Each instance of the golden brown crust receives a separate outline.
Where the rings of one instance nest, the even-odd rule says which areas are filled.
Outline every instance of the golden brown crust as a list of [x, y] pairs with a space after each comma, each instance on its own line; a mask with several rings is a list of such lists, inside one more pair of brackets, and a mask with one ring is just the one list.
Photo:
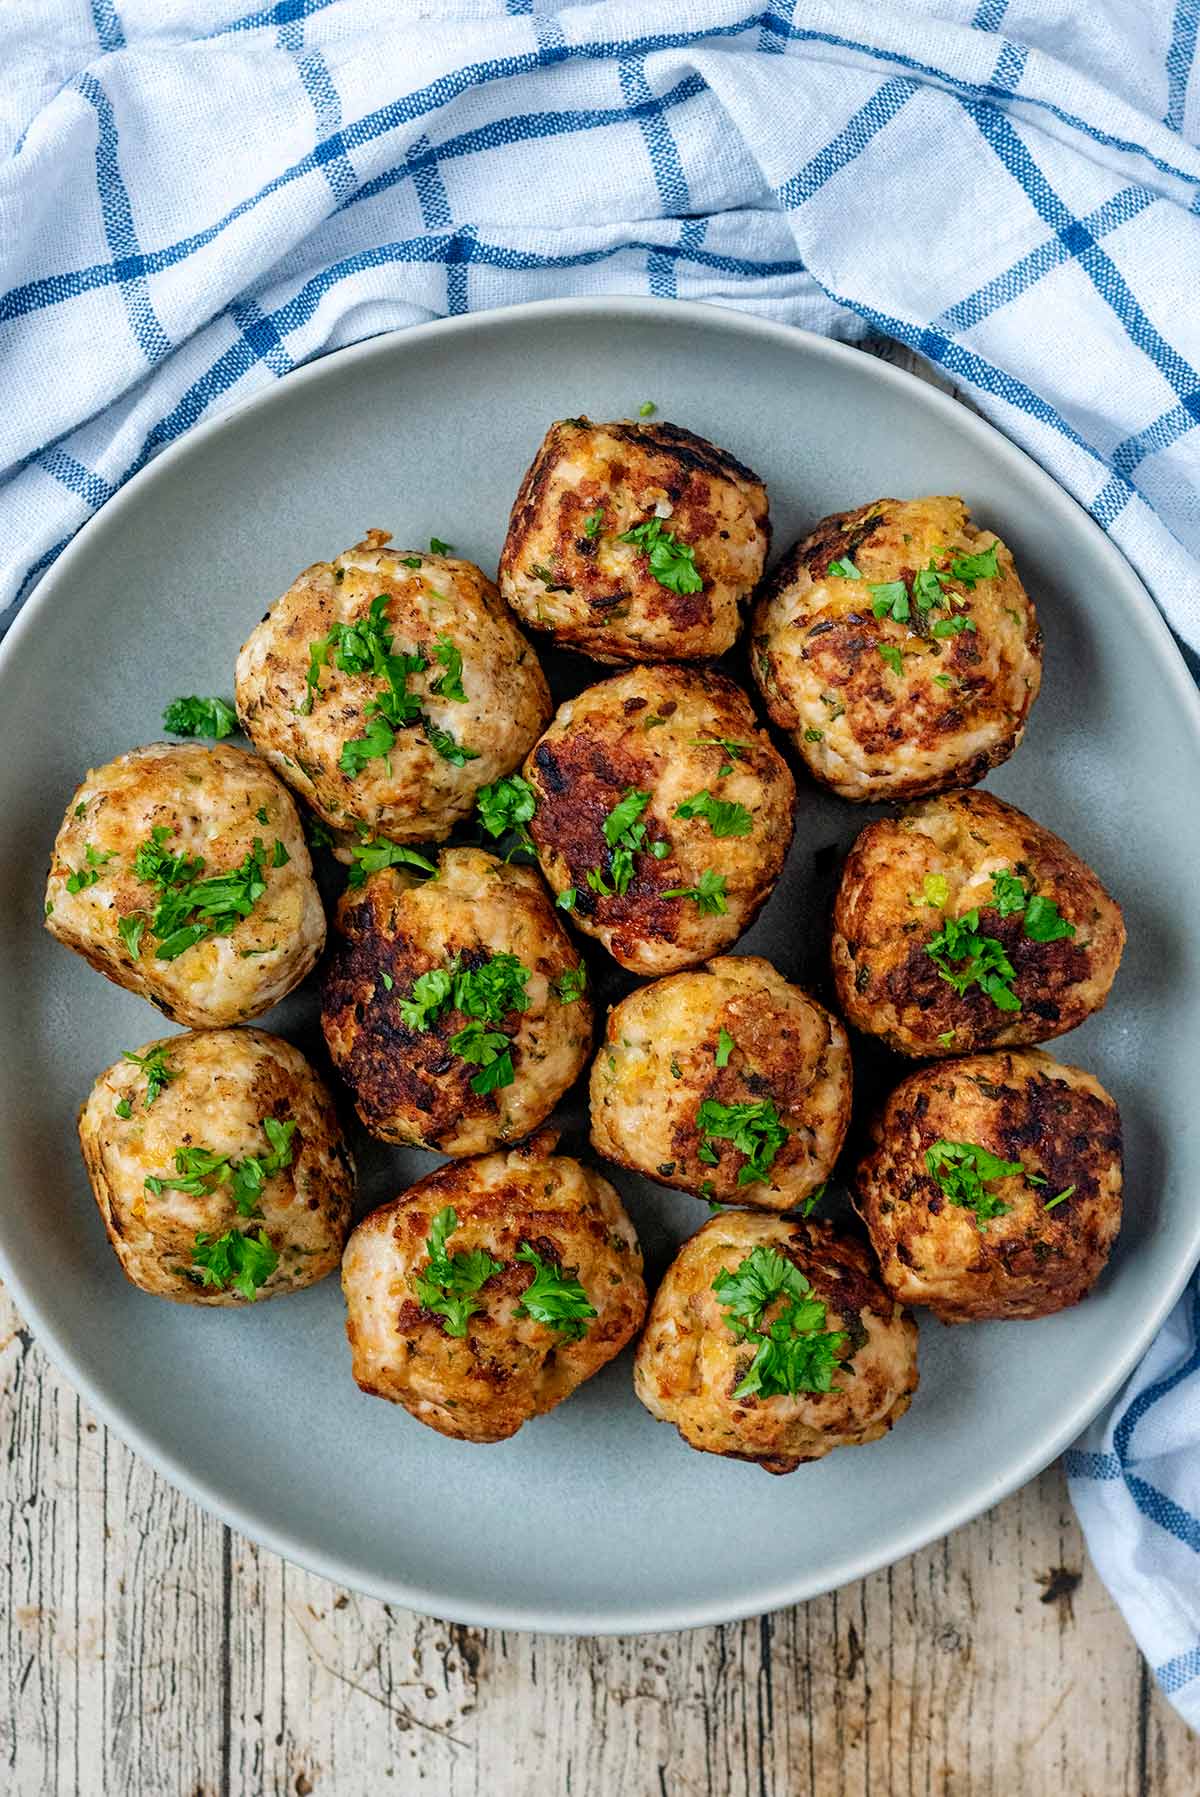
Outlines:
[[[602, 660], [686, 659], [718, 656], [730, 648], [739, 630], [741, 609], [761, 574], [770, 540], [766, 490], [759, 478], [724, 451], [672, 423], [594, 423], [582, 417], [553, 424], [524, 477], [513, 508], [497, 577], [503, 595], [531, 628], [550, 631], [555, 640]], [[655, 516], [695, 554], [695, 566], [704, 584], [700, 591], [681, 594], [657, 582], [640, 547], [619, 543], [620, 535]]]
[[[994, 533], [973, 527], [961, 498], [935, 497], [906, 501], [887, 498], [824, 519], [785, 555], [760, 590], [753, 623], [753, 669], [773, 720], [789, 733], [815, 778], [850, 800], [901, 799], [975, 784], [1017, 747], [1040, 684], [1042, 641], [1035, 610], [1017, 575], [1010, 553]], [[922, 612], [911, 591], [914, 576], [931, 565], [949, 576], [942, 592], [974, 628], [940, 637], [933, 626], [949, 617], [949, 603]], [[947, 574], [954, 556], [984, 551], [995, 541], [1000, 573], [970, 585]], [[909, 587], [909, 618], [873, 615], [871, 586], [901, 580]], [[862, 578], [829, 573], [830, 564], [849, 561]], [[902, 658], [899, 672], [879, 650], [882, 643], [890, 659]]]
[[[557, 894], [574, 888], [573, 921], [604, 942], [618, 963], [640, 973], [664, 973], [699, 961], [736, 940], [768, 897], [781, 871], [792, 832], [795, 789], [789, 770], [756, 721], [747, 697], [725, 676], [713, 671], [653, 664], [616, 675], [565, 702], [523, 768], [537, 795], [537, 810], [530, 826], [544, 874]], [[651, 793], [641, 820], [647, 834], [626, 893], [598, 894], [587, 883], [590, 870], [606, 876], [612, 859], [603, 831], [605, 820], [630, 788]], [[677, 807], [703, 790], [745, 806], [754, 816], [750, 834], [717, 838], [704, 817], [678, 818]], [[706, 915], [692, 899], [664, 897], [670, 890], [696, 887], [707, 870], [725, 878], [726, 913]], [[733, 754], [720, 745], [722, 737], [742, 745]], [[655, 859], [653, 843], [666, 843], [669, 853]]]
[[[599, 1153], [658, 1182], [721, 1202], [783, 1212], [801, 1204], [829, 1175], [844, 1140], [851, 1109], [851, 1065], [846, 1034], [838, 1019], [759, 957], [739, 956], [712, 959], [703, 970], [680, 973], [636, 990], [610, 1012], [604, 1046], [593, 1063], [591, 1078], [591, 1140]], [[764, 1180], [738, 1184], [747, 1159], [728, 1139], [705, 1140], [695, 1120], [706, 1099], [726, 1106], [769, 1101], [788, 1133]], [[727, 1039], [724, 1065], [717, 1065], [723, 1031]]]
[[[361, 1389], [401, 1404], [415, 1417], [446, 1436], [485, 1443], [507, 1439], [528, 1420], [553, 1408], [615, 1356], [637, 1331], [645, 1315], [646, 1297], [638, 1240], [611, 1184], [570, 1158], [554, 1156], [555, 1136], [545, 1131], [518, 1150], [447, 1164], [359, 1223], [347, 1246], [342, 1269], [354, 1376]], [[480, 1310], [469, 1317], [464, 1338], [448, 1334], [443, 1317], [422, 1308], [414, 1281], [428, 1262], [426, 1243], [434, 1216], [451, 1205], [459, 1221], [446, 1246], [449, 1253], [484, 1251], [503, 1265], [479, 1290]], [[515, 1255], [525, 1241], [581, 1284], [597, 1314], [579, 1341], [517, 1311], [534, 1269]]]
[[[877, 1284], [866, 1248], [850, 1238], [837, 1236], [829, 1224], [730, 1211], [712, 1219], [684, 1244], [658, 1288], [635, 1361], [635, 1388], [641, 1401], [660, 1420], [674, 1423], [687, 1444], [699, 1450], [756, 1462], [772, 1473], [786, 1473], [841, 1446], [863, 1445], [884, 1435], [908, 1408], [917, 1385], [917, 1329], [911, 1317]], [[754, 1345], [733, 1336], [712, 1283], [723, 1270], [733, 1271], [759, 1245], [781, 1252], [811, 1281], [814, 1296], [827, 1306], [826, 1328], [849, 1334], [851, 1371], [834, 1380], [841, 1389], [767, 1398], [734, 1396], [753, 1358]]]
[[[351, 1089], [360, 1119], [380, 1139], [461, 1155], [481, 1152], [501, 1142], [520, 1138], [541, 1124], [583, 1068], [592, 1042], [592, 1010], [586, 992], [568, 1004], [558, 998], [556, 984], [582, 966], [578, 952], [557, 916], [535, 871], [504, 863], [479, 849], [458, 848], [442, 851], [437, 879], [422, 881], [388, 868], [345, 892], [338, 906], [338, 938], [326, 965], [322, 996], [322, 1025], [333, 1061]], [[450, 1051], [449, 1039], [469, 1021], [459, 1010], [449, 1011], [426, 1031], [407, 1028], [399, 1008], [420, 975], [457, 957], [464, 968], [481, 967], [495, 954], [514, 954], [529, 971], [527, 1011], [512, 1011], [496, 1029], [511, 1038], [514, 1084], [480, 1095], [470, 1085], [479, 1069]]]
[[[232, 1229], [265, 1232], [280, 1261], [255, 1301], [303, 1288], [322, 1279], [338, 1265], [350, 1225], [355, 1169], [329, 1092], [297, 1048], [254, 1028], [186, 1033], [144, 1044], [136, 1053], [164, 1048], [172, 1078], [148, 1106], [146, 1073], [124, 1057], [99, 1076], [78, 1118], [81, 1148], [106, 1233], [128, 1279], [145, 1291], [184, 1303], [226, 1307], [247, 1302], [236, 1290], [203, 1286], [193, 1272], [193, 1254], [198, 1232], [217, 1237]], [[200, 1146], [235, 1160], [271, 1154], [261, 1119], [295, 1123], [289, 1166], [266, 1179], [254, 1216], [238, 1214], [228, 1181], [198, 1196], [167, 1188], [156, 1195], [145, 1187], [146, 1176], [175, 1177], [175, 1149]], [[117, 1114], [117, 1103], [129, 1108], [129, 1116]]]
[[[372, 529], [359, 545], [305, 570], [268, 612], [239, 653], [235, 692], [241, 725], [278, 772], [335, 831], [360, 826], [400, 842], [441, 841], [471, 811], [477, 789], [513, 771], [551, 715], [549, 692], [540, 664], [493, 585], [474, 564], [446, 556], [389, 547], [389, 533]], [[385, 595], [394, 654], [419, 654], [427, 666], [408, 675], [407, 686], [430, 723], [473, 754], [461, 766], [439, 753], [419, 718], [399, 730], [389, 755], [372, 757], [356, 775], [345, 772], [339, 764], [345, 742], [363, 737], [371, 725], [370, 709], [385, 685], [373, 672], [345, 672], [328, 656], [314, 693], [307, 687], [311, 646], [327, 637], [333, 625], [362, 621], [379, 595]], [[462, 655], [461, 701], [439, 690], [446, 670], [435, 653], [438, 642], [447, 642]]]
[[[1106, 1002], [1126, 938], [1120, 909], [1091, 869], [1053, 833], [986, 791], [946, 795], [866, 826], [849, 853], [834, 908], [832, 959], [840, 1007], [850, 1022], [905, 1055], [933, 1057], [1048, 1040], [1072, 1029]], [[1018, 1012], [1001, 1011], [976, 983], [960, 996], [943, 976], [925, 948], [946, 921], [978, 909], [978, 933], [1000, 941], [1014, 969], [1013, 988], [1022, 1006]], [[1073, 938], [1038, 943], [1025, 934], [1022, 913], [1001, 917], [993, 902], [992, 873], [1014, 871], [1029, 890], [1052, 900], [1076, 932]], [[947, 898], [943, 908], [922, 902], [927, 877], [946, 881]]]
[[[856, 1176], [856, 1204], [867, 1224], [886, 1285], [903, 1303], [927, 1305], [945, 1322], [1043, 1316], [1081, 1301], [1099, 1277], [1121, 1225], [1122, 1133], [1118, 1106], [1094, 1077], [1035, 1050], [968, 1057], [917, 1070], [900, 1083], [872, 1123], [872, 1151], [863, 1159]], [[951, 1204], [925, 1162], [926, 1151], [937, 1141], [977, 1144], [1025, 1173], [987, 1181], [987, 1191], [1011, 1210], [979, 1226], [973, 1210]]]

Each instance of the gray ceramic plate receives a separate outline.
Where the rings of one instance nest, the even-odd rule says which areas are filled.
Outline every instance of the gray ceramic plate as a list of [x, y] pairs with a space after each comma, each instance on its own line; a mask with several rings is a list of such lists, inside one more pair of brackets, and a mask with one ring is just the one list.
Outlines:
[[[1164, 625], [1121, 557], [1070, 498], [983, 422], [926, 386], [850, 349], [732, 312], [666, 301], [546, 303], [429, 326], [334, 354], [189, 435], [108, 503], [45, 579], [0, 653], [0, 890], [10, 929], [0, 1020], [0, 1269], [42, 1343], [117, 1432], [193, 1497], [254, 1538], [338, 1581], [453, 1620], [584, 1633], [677, 1628], [749, 1615], [833, 1588], [944, 1534], [1034, 1474], [1070, 1441], [1136, 1362], [1200, 1254], [1200, 1152], [1195, 1083], [1200, 1057], [1200, 807], [1200, 704]], [[1041, 1322], [948, 1329], [921, 1320], [921, 1391], [892, 1436], [781, 1478], [691, 1451], [635, 1402], [628, 1352], [559, 1410], [498, 1447], [451, 1444], [351, 1384], [338, 1282], [244, 1312], [187, 1310], [127, 1286], [107, 1246], [78, 1156], [73, 1116], [98, 1069], [163, 1028], [152, 1008], [110, 986], [41, 931], [41, 888], [61, 807], [84, 769], [159, 734], [161, 705], [179, 692], [230, 692], [236, 648], [297, 570], [384, 525], [403, 542], [441, 536], [493, 569], [517, 482], [548, 421], [564, 415], [626, 416], [648, 398], [667, 416], [726, 445], [767, 478], [779, 547], [823, 513], [886, 494], [958, 491], [1009, 542], [1042, 611], [1048, 647], [1044, 688], [1023, 747], [989, 784], [1067, 837], [1125, 905], [1131, 940], [1109, 1009], [1061, 1045], [1119, 1096], [1128, 1131], [1127, 1221], [1108, 1273], [1081, 1308]], [[742, 948], [771, 955], [787, 973], [818, 981], [835, 856], [867, 818], [805, 787], [786, 876]], [[654, 1271], [706, 1214], [701, 1203], [618, 1174]], [[363, 1208], [392, 1195], [433, 1161], [376, 1146], [363, 1151]], [[303, 994], [265, 1022], [315, 1049], [311, 998]], [[584, 1144], [577, 1100], [563, 1145]], [[555, 676], [582, 684], [578, 662]]]

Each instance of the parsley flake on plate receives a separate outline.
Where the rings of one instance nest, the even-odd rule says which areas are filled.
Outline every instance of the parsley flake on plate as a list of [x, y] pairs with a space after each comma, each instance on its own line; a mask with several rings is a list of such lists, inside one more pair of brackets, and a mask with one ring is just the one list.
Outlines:
[[430, 553], [435, 555], [446, 556], [452, 555], [454, 551], [454, 546], [441, 540], [435, 536], [431, 536], [429, 544]]
[[172, 734], [184, 737], [199, 737], [221, 740], [232, 734], [237, 729], [237, 716], [234, 706], [220, 697], [202, 697], [193, 695], [174, 699], [166, 706], [162, 715], [163, 727]]
[[1009, 1213], [1013, 1208], [987, 1189], [986, 1182], [1025, 1174], [1023, 1163], [1004, 1161], [979, 1144], [939, 1139], [926, 1150], [925, 1159], [927, 1171], [935, 1178], [943, 1194], [952, 1205], [973, 1210], [981, 1233], [986, 1232], [986, 1221]]
[[675, 816], [682, 819], [701, 817], [707, 821], [715, 837], [747, 836], [753, 830], [753, 816], [749, 809], [738, 802], [716, 799], [707, 789], [703, 789], [676, 807]]
[[232, 1229], [216, 1238], [202, 1232], [196, 1235], [191, 1265], [199, 1272], [201, 1283], [221, 1289], [232, 1288], [248, 1301], [254, 1301], [277, 1267], [279, 1258], [264, 1230], [260, 1228], [257, 1233]]
[[712, 1099], [704, 1099], [697, 1110], [696, 1125], [702, 1140], [698, 1156], [709, 1165], [718, 1164], [719, 1156], [711, 1147], [712, 1140], [729, 1140], [746, 1161], [739, 1172], [737, 1185], [743, 1186], [767, 1179], [778, 1152], [789, 1138], [790, 1132], [781, 1122], [776, 1106], [767, 1099], [726, 1105]]
[[851, 1342], [847, 1333], [827, 1329], [827, 1306], [813, 1295], [812, 1283], [789, 1259], [774, 1249], [759, 1244], [732, 1271], [723, 1268], [711, 1285], [722, 1307], [727, 1328], [736, 1341], [757, 1343], [754, 1359], [732, 1396], [736, 1399], [751, 1396], [765, 1398], [808, 1391], [833, 1392], [833, 1377]]
[[543, 1259], [529, 1242], [522, 1242], [515, 1259], [529, 1263], [534, 1269], [534, 1276], [515, 1308], [514, 1314], [528, 1317], [553, 1329], [566, 1340], [581, 1340], [597, 1313], [577, 1277], [567, 1275], [560, 1264]]
[[619, 535], [618, 542], [637, 546], [647, 557], [651, 575], [662, 586], [681, 595], [702, 591], [703, 581], [696, 567], [694, 549], [665, 528], [662, 519], [656, 516]]
[[447, 1254], [446, 1243], [458, 1227], [458, 1216], [453, 1206], [445, 1206], [432, 1220], [426, 1242], [427, 1266], [414, 1277], [414, 1288], [422, 1308], [443, 1320], [444, 1333], [459, 1338], [466, 1337], [468, 1318], [484, 1308], [476, 1295], [491, 1277], [502, 1270], [502, 1264], [482, 1249]]

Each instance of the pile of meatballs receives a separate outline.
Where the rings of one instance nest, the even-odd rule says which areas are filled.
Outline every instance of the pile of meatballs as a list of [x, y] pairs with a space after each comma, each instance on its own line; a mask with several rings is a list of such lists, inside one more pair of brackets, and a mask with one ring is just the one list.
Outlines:
[[[384, 531], [303, 572], [249, 634], [236, 663], [236, 716], [251, 750], [214, 739], [139, 746], [87, 775], [70, 800], [52, 852], [46, 927], [99, 971], [185, 1028], [123, 1052], [98, 1078], [78, 1118], [83, 1155], [107, 1234], [126, 1276], [145, 1291], [190, 1304], [240, 1306], [306, 1288], [340, 1266], [355, 1381], [448, 1437], [497, 1442], [564, 1400], [640, 1332], [633, 1372], [638, 1399], [694, 1448], [784, 1471], [890, 1430], [917, 1389], [917, 1304], [947, 1323], [1040, 1317], [1084, 1298], [1102, 1270], [1120, 1224], [1122, 1163], [1119, 1109], [1095, 1077], [1038, 1049], [1104, 1005], [1125, 942], [1121, 912], [1091, 869], [1048, 829], [975, 785], [1018, 746], [1040, 685], [1042, 632], [1007, 547], [954, 497], [885, 498], [824, 519], [764, 576], [771, 536], [764, 482], [725, 451], [667, 422], [554, 423], [517, 492], [495, 583], [444, 545], [398, 550]], [[718, 667], [748, 622], [748, 666], [768, 717], [804, 776], [849, 801], [899, 801], [857, 836], [836, 890], [825, 1003], [762, 958], [730, 952], [775, 888], [797, 823], [797, 781], [745, 690]], [[371, 1137], [439, 1152], [447, 1162], [354, 1225], [355, 1170], [328, 1086], [294, 1045], [250, 1025], [320, 964], [322, 1026], [331, 1062]], [[869, 1121], [847, 1184], [865, 1230], [837, 1231], [819, 1212], [852, 1119], [850, 1026], [914, 1063]], [[605, 1164], [695, 1196], [699, 1220], [648, 1302], [639, 1241]], [[589, 1065], [592, 1165], [560, 1153], [547, 1119]], [[531, 635], [609, 668], [554, 711]], [[611, 1008], [597, 1047], [585, 939], [642, 982]], [[328, 944], [309, 845], [319, 843], [349, 869]], [[824, 917], [794, 915], [797, 940], [825, 931]]]

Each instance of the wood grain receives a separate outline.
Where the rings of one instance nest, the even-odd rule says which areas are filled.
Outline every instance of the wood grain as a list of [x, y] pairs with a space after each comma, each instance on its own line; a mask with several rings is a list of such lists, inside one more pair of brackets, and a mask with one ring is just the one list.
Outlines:
[[[1085, 1555], [1058, 1467], [945, 1541], [842, 1591], [768, 1618], [680, 1635], [581, 1641], [482, 1632], [425, 1619], [336, 1588], [231, 1533], [174, 1492], [93, 1419], [35, 1345], [0, 1287], [0, 1439], [6, 1445], [0, 1499], [0, 1612], [6, 1686], [0, 1706], [0, 1797], [343, 1797], [424, 1790], [441, 1797], [1006, 1797], [1192, 1797], [1200, 1788], [1200, 1744], [1161, 1697]], [[874, 344], [875, 351], [931, 377], [906, 351]]]

